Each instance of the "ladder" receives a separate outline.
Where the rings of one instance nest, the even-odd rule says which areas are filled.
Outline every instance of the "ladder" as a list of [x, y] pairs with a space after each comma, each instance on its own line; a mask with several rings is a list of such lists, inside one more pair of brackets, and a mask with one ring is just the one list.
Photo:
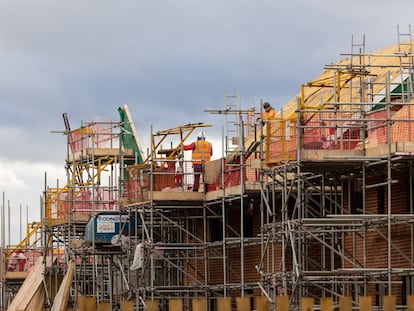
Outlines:
[[[364, 88], [365, 73], [367, 72], [366, 68], [365, 41], [365, 35], [363, 35], [361, 43], [356, 43], [352, 34], [351, 43], [351, 70], [355, 73], [359, 75], [360, 81], [359, 85], [356, 87], [359, 87], [359, 91], [356, 93], [358, 98], [355, 98], [356, 102], [365, 102], [366, 91]], [[353, 79], [350, 82], [350, 88], [352, 89]], [[353, 102], [353, 98], [350, 98], [350, 101]], [[351, 97], [353, 93], [351, 90], [350, 95], [351, 93]], [[367, 84], [370, 85], [370, 83]]]
[[408, 32], [404, 33], [401, 32], [399, 25], [397, 25], [398, 43], [398, 51], [397, 55], [399, 58], [400, 63], [401, 83], [401, 98], [402, 102], [409, 102], [413, 96], [413, 64], [414, 66], [413, 49], [412, 36], [411, 25], [408, 26]]
[[225, 91], [224, 101], [225, 99], [225, 111], [229, 113], [225, 113], [225, 133], [226, 135], [225, 150], [230, 151], [234, 151], [238, 147], [239, 143], [238, 139], [240, 138], [240, 115], [237, 113], [230, 113], [240, 111], [241, 103], [241, 99], [239, 94], [235, 90], [233, 95], [229, 95]]
[[[398, 41], [398, 52], [400, 53], [409, 54], [407, 53], [412, 53], [412, 38], [411, 25], [408, 26], [408, 32], [406, 33], [402, 33], [401, 34], [399, 25], [397, 25]], [[407, 45], [408, 49], [404, 48], [405, 45], [406, 47]]]

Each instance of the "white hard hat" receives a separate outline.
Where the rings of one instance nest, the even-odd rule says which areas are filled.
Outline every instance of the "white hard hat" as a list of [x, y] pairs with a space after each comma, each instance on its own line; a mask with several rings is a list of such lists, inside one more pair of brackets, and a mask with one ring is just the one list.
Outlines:
[[199, 138], [205, 138], [205, 134], [204, 131], [200, 131], [198, 135]]

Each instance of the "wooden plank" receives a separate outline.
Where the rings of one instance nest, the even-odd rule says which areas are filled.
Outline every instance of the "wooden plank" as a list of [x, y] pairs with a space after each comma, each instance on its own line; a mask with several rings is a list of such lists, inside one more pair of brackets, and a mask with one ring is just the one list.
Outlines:
[[[365, 155], [369, 157], [381, 156], [388, 155], [388, 145], [384, 144], [369, 148], [366, 148]], [[391, 149], [390, 152], [393, 153], [396, 151], [396, 147], [397, 148], [395, 143], [392, 143], [390, 146]]]
[[217, 183], [220, 179], [219, 179], [222, 173], [222, 159], [216, 159], [218, 160], [213, 160], [208, 162], [204, 164], [204, 172], [203, 179], [206, 184], [213, 184]]
[[369, 146], [366, 150], [366, 155], [369, 156], [384, 156], [389, 154], [389, 150], [391, 154], [396, 153], [402, 153], [402, 154], [406, 153], [410, 154], [414, 152], [414, 143], [412, 142], [394, 142], [390, 144], [390, 151], [387, 144], [383, 144], [369, 148]]
[[[73, 223], [85, 223], [85, 224], [89, 221], [91, 212], [72, 212], [70, 216], [71, 217], [70, 221]], [[56, 219], [46, 219], [45, 218], [44, 223], [49, 225], [54, 226], [60, 225], [68, 223], [69, 219], [68, 218], [68, 214], [67, 214], [63, 216], [65, 217], [64, 218]]]
[[333, 162], [338, 161], [340, 162], [344, 160], [344, 158], [351, 157], [359, 156], [363, 156], [363, 151], [361, 150], [325, 150], [307, 149], [303, 149], [302, 148], [301, 153], [302, 160], [307, 161], [324, 161], [328, 160]]
[[[35, 265], [29, 273], [27, 277], [11, 303], [8, 309], [9, 311], [26, 310], [26, 309], [31, 301], [35, 296], [38, 289], [42, 284], [43, 280], [43, 270], [44, 272], [43, 256], [38, 258], [38, 259]], [[51, 257], [46, 257], [46, 266], [50, 267], [52, 263]]]
[[396, 152], [406, 153], [410, 153], [414, 152], [414, 142], [397, 142], [396, 145]]
[[203, 194], [199, 192], [181, 192], [153, 191], [153, 200], [168, 201], [200, 201], [202, 200], [202, 196]]
[[68, 268], [68, 270], [65, 275], [60, 286], [57, 294], [55, 298], [52, 306], [51, 311], [62, 311], [66, 310], [67, 306], [67, 303], [69, 299], [70, 289], [73, 277], [74, 271], [74, 266], [75, 266], [73, 261], [70, 261]]
[[[97, 158], [108, 157], [118, 157], [120, 154], [120, 149], [118, 148], [86, 148], [86, 150], [82, 152], [76, 152], [69, 155], [67, 159], [69, 163], [77, 162], [77, 161], [93, 156]], [[122, 153], [124, 157], [134, 157], [134, 153], [133, 149], [123, 149]]]
[[27, 311], [40, 311], [44, 310], [45, 296], [45, 291], [43, 286], [39, 286], [37, 290], [29, 304], [26, 309], [23, 310]]
[[7, 271], [5, 277], [6, 279], [11, 280], [19, 280], [27, 278], [28, 272], [17, 272]]
[[[215, 200], [223, 197], [223, 190], [220, 189], [220, 190], [211, 191], [206, 194], [206, 201]], [[239, 184], [238, 186], [228, 187], [226, 187], [225, 191], [225, 195], [238, 195], [243, 192], [241, 191], [243, 190], [241, 186]]]

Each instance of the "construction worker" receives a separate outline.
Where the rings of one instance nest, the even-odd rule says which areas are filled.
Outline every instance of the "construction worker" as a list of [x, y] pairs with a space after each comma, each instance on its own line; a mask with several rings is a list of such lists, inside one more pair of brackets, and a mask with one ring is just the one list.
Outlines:
[[267, 102], [266, 101], [263, 105], [264, 112], [263, 110], [262, 115], [262, 121], [265, 122], [269, 120], [274, 119], [276, 116], [276, 112], [272, 106]]
[[200, 132], [198, 136], [196, 141], [188, 145], [183, 145], [183, 148], [185, 151], [192, 150], [192, 160], [194, 175], [194, 180], [193, 191], [198, 191], [200, 178], [203, 168], [203, 164], [209, 161], [211, 157], [213, 152], [211, 143], [205, 140], [204, 132]]

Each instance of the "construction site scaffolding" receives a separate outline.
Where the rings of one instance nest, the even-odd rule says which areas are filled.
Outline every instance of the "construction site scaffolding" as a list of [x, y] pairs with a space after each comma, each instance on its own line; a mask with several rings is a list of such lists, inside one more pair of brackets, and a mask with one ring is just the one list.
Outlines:
[[70, 272], [73, 277], [73, 283], [69, 281], [70, 295], [68, 305], [77, 309], [92, 308], [98, 305], [115, 307], [128, 302], [128, 284], [126, 284], [126, 271], [129, 264], [121, 235], [114, 241], [102, 241], [102, 237], [116, 230], [112, 228], [114, 221], [125, 226], [126, 222], [120, 213], [119, 199], [123, 192], [124, 167], [129, 163], [134, 164], [140, 157], [139, 150], [129, 143], [128, 136], [133, 136], [132, 132], [126, 132], [126, 122], [102, 121], [85, 121], [80, 128], [71, 131], [66, 114], [64, 115], [67, 139], [66, 174], [68, 183], [62, 187], [48, 188], [45, 194], [45, 216], [44, 223], [45, 247], [44, 254], [53, 253], [57, 259], [46, 269], [45, 276], [47, 287], [47, 297], [51, 298], [47, 304], [51, 305], [58, 291], [63, 277]]
[[[337, 306], [341, 297], [351, 296], [353, 306], [359, 306], [359, 298], [366, 296], [375, 297], [375, 305], [383, 307], [382, 297], [395, 295], [398, 305], [407, 305], [406, 296], [413, 294], [414, 253], [413, 244], [413, 133], [413, 60], [411, 34], [401, 34], [398, 29], [398, 48], [377, 54], [365, 52], [365, 42], [359, 46], [352, 41], [352, 49], [345, 61], [327, 66], [322, 78], [304, 85], [296, 106], [279, 113], [277, 119], [268, 122], [263, 141], [266, 151], [266, 168], [262, 170], [266, 190], [264, 201], [271, 202], [266, 218], [262, 259], [259, 268], [264, 277], [263, 286], [268, 289], [272, 302], [275, 303], [276, 287], [280, 287], [283, 294], [289, 294], [291, 306], [299, 306], [303, 297], [312, 297], [319, 305], [319, 298], [331, 297]], [[401, 202], [404, 196], [408, 197], [408, 202]]]

